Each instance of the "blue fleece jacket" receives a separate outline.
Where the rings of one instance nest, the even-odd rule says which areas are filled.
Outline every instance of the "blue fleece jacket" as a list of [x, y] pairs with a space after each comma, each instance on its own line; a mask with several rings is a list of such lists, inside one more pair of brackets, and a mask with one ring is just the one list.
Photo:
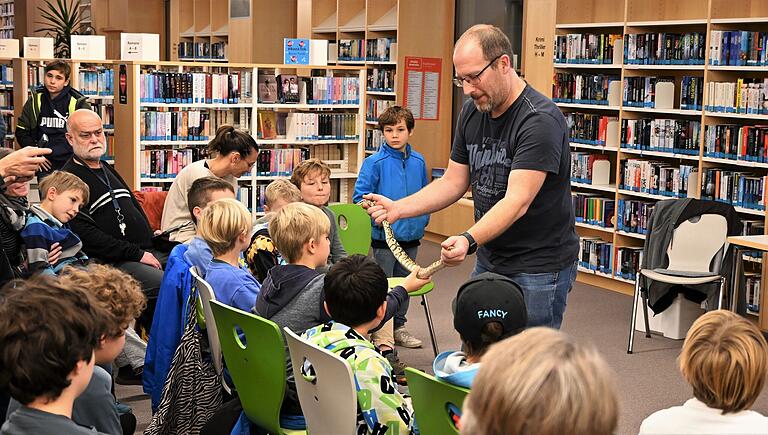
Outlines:
[[[415, 193], [428, 184], [425, 161], [421, 154], [413, 150], [410, 144], [405, 145], [404, 151], [395, 150], [385, 143], [380, 148], [378, 152], [366, 158], [363, 163], [356, 182], [352, 201], [356, 203], [362, 200], [364, 194], [374, 193], [383, 195], [393, 200], [397, 200]], [[399, 220], [392, 225], [396, 240], [404, 242], [420, 240], [424, 234], [424, 230], [429, 221], [428, 214]], [[374, 225], [372, 235], [373, 240], [386, 240], [381, 226]]]
[[227, 305], [249, 312], [255, 304], [258, 295], [261, 289], [261, 285], [249, 271], [245, 266], [235, 267], [225, 262], [215, 259], [210, 262], [206, 274], [205, 279], [211, 286], [218, 301]]

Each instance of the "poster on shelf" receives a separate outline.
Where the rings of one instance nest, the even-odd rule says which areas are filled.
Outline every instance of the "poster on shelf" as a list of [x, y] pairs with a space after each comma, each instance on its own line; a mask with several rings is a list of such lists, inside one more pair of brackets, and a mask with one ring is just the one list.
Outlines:
[[31, 58], [46, 59], [50, 59], [54, 58], [54, 42], [53, 38], [39, 37], [23, 37], [24, 51], [24, 57]]
[[310, 39], [290, 38], [284, 38], [284, 64], [291, 64], [308, 65], [310, 58]]
[[421, 120], [439, 120], [439, 113], [440, 85], [442, 66], [442, 59], [436, 58], [419, 57], [405, 56], [405, 88], [404, 105], [413, 112], [414, 119]]
[[106, 38], [102, 35], [72, 35], [70, 43], [71, 53], [71, 59], [84, 60], [106, 60]]
[[16, 58], [20, 57], [19, 52], [19, 47], [20, 47], [18, 39], [0, 39], [0, 58]]
[[159, 34], [139, 33], [121, 33], [121, 60], [152, 61], [159, 61]]

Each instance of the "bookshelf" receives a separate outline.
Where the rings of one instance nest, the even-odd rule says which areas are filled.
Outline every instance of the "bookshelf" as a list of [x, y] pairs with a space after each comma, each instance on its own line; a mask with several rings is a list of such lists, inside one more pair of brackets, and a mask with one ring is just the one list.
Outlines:
[[[298, 72], [294, 66], [275, 64], [176, 62], [128, 63], [126, 64], [127, 104], [117, 104], [115, 108], [115, 166], [134, 190], [168, 190], [176, 172], [187, 164], [205, 157], [205, 148], [220, 124], [231, 124], [246, 130], [256, 139], [260, 149], [259, 158], [252, 171], [239, 179], [238, 197], [256, 216], [262, 213], [264, 188], [272, 180], [290, 176], [294, 165], [307, 157], [319, 157], [331, 166], [332, 202], [350, 202], [363, 155], [364, 107], [360, 102], [364, 99], [365, 68], [351, 66], [319, 67], [311, 66]], [[297, 87], [298, 101], [292, 104], [286, 94], [278, 96], [278, 102], [266, 97], [266, 87], [260, 89], [265, 78], [270, 77], [274, 85], [276, 76], [280, 79], [294, 77], [298, 83], [312, 83]], [[323, 89], [347, 89], [346, 93], [339, 92], [333, 97], [319, 91]], [[304, 86], [314, 89], [314, 93], [304, 92]], [[165, 86], [167, 93], [156, 92]]]
[[[363, 107], [365, 117], [363, 141], [366, 145], [362, 155], [370, 155], [377, 149], [383, 138], [377, 129], [377, 115], [391, 105], [404, 103], [406, 90], [405, 69], [405, 56], [441, 58], [441, 73], [439, 83], [439, 114], [436, 120], [416, 120], [414, 133], [410, 141], [425, 158], [428, 169], [447, 166], [451, 145], [452, 55], [454, 36], [454, 3], [437, 0], [297, 0], [297, 38], [324, 39], [329, 41], [329, 63], [334, 61], [339, 65], [358, 65], [367, 69], [367, 97]], [[427, 231], [439, 234], [449, 234], [439, 215], [433, 217]]]
[[[632, 274], [615, 275], [617, 254], [631, 255], [642, 246], [645, 236], [641, 225], [624, 226], [621, 218], [623, 207], [631, 206], [639, 223], [645, 219], [655, 201], [669, 198], [673, 195], [718, 199], [731, 187], [737, 194], [722, 199], [731, 201], [750, 232], [765, 234], [766, 215], [764, 198], [768, 187], [768, 158], [764, 125], [768, 118], [768, 111], [761, 109], [768, 99], [759, 90], [768, 85], [768, 64], [753, 51], [738, 57], [736, 41], [764, 41], [768, 16], [768, 3], [750, 0], [660, 0], [651, 7], [642, 0], [540, 0], [526, 3], [526, 29], [523, 58], [526, 78], [537, 89], [550, 96], [559, 89], [547, 78], [556, 73], [610, 75], [620, 81], [622, 97], [618, 105], [610, 107], [579, 103], [557, 103], [566, 116], [612, 117], [618, 126], [609, 132], [619, 135], [606, 144], [572, 143], [572, 151], [606, 154], [611, 163], [613, 190], [597, 192], [588, 184], [572, 182], [573, 195], [587, 199], [603, 198], [616, 204], [612, 230], [596, 226], [589, 222], [576, 223], [582, 242], [608, 246], [611, 250], [609, 271], [580, 266], [580, 281], [632, 295], [634, 282]], [[551, 56], [559, 35], [587, 34], [622, 34], [622, 50], [626, 50], [621, 64], [591, 64], [577, 57], [564, 62]], [[760, 270], [762, 260], [759, 256], [749, 267], [749, 297], [753, 298], [747, 317], [758, 323], [763, 330], [768, 330], [768, 298], [763, 294], [766, 270]], [[676, 174], [673, 191], [623, 185], [625, 171], [649, 171], [655, 171], [660, 177]], [[625, 97], [633, 88], [649, 82], [652, 86], [665, 81], [673, 85], [671, 105], [656, 106], [658, 93], [648, 101], [648, 92], [642, 93], [644, 99], [641, 103]], [[680, 35], [677, 40], [685, 47], [682, 52], [643, 50], [632, 51], [671, 35]], [[666, 133], [645, 135], [641, 127]], [[732, 46], [736, 57], [728, 58]]]
[[0, 0], [0, 39], [10, 39], [14, 38], [15, 22], [15, 4], [14, 0]]
[[14, 71], [12, 59], [0, 59], [0, 111], [6, 126], [6, 136], [2, 138], [2, 147], [7, 148], [14, 148], [14, 135], [16, 120], [14, 113], [16, 101], [14, 97], [17, 93], [14, 89]]
[[294, 38], [296, 29], [296, 0], [285, 0], [280, 2], [278, 8], [274, 2], [266, 0], [249, 0], [246, 10], [248, 16], [237, 16], [240, 11], [231, 9], [230, 2], [223, 3], [213, 0], [170, 0], [170, 24], [171, 52], [169, 56], [171, 61], [222, 62], [253, 62], [276, 63], [283, 61], [283, 38]]

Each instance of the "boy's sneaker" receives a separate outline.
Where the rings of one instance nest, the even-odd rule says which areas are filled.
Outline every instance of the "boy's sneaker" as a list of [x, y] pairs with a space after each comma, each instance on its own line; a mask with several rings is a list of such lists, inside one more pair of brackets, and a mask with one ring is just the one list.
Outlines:
[[136, 369], [134, 369], [129, 365], [120, 367], [117, 375], [115, 378], [115, 383], [122, 385], [142, 385], [143, 370], [143, 366]]
[[400, 385], [407, 385], [405, 374], [405, 370], [406, 366], [399, 358], [395, 349], [382, 351], [381, 353], [389, 362], [393, 369], [393, 374], [397, 383]]
[[404, 326], [400, 326], [394, 330], [394, 339], [396, 345], [408, 348], [418, 348], [422, 347], [422, 341], [412, 335], [406, 330]]

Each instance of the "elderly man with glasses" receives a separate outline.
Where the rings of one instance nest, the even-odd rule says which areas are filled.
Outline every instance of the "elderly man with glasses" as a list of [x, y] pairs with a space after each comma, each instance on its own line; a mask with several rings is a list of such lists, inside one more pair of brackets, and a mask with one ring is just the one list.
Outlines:
[[443, 209], [460, 199], [471, 184], [476, 224], [462, 234], [450, 237], [442, 243], [442, 260], [449, 265], [457, 265], [476, 251], [478, 255], [473, 275], [488, 271], [508, 276], [523, 288], [528, 313], [528, 326], [560, 327], [565, 309], [567, 296], [575, 278], [579, 241], [575, 229], [570, 187], [570, 157], [567, 125], [563, 115], [552, 101], [531, 87], [517, 75], [511, 63], [512, 49], [509, 40], [500, 29], [490, 25], [476, 25], [466, 31], [456, 43], [453, 59], [456, 75], [453, 82], [472, 98], [464, 104], [458, 119], [450, 160], [444, 176], [413, 195], [395, 202], [379, 195], [366, 195], [377, 203], [367, 210], [377, 222], [421, 215]]

